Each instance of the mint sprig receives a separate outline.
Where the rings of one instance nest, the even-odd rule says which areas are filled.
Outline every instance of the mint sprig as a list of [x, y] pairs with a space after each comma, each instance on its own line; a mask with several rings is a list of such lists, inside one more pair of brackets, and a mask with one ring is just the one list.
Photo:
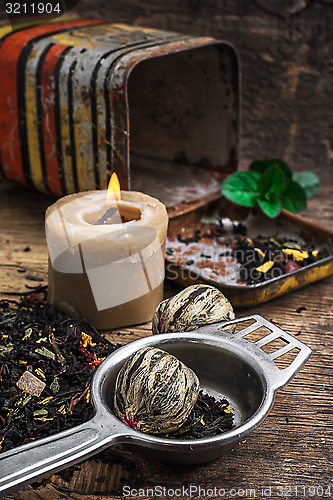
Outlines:
[[312, 197], [319, 190], [319, 179], [317, 175], [311, 172], [293, 173], [287, 164], [282, 159], [277, 158], [265, 160], [256, 160], [250, 164], [248, 172], [238, 172], [228, 177], [224, 182], [221, 189], [222, 194], [229, 200], [240, 205], [250, 207], [259, 206], [266, 215], [273, 218], [277, 216], [283, 208], [292, 212], [296, 213], [306, 208], [307, 203], [307, 199]]

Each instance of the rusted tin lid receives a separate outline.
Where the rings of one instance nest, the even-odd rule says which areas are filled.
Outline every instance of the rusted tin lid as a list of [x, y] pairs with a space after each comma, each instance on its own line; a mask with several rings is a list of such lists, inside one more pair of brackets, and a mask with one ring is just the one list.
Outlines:
[[94, 189], [105, 189], [111, 173], [117, 171], [122, 188], [143, 191], [160, 199], [169, 207], [170, 213], [181, 214], [218, 196], [224, 177], [237, 169], [239, 156], [240, 71], [238, 55], [234, 47], [227, 42], [150, 29], [105, 23], [95, 20], [77, 20], [43, 25], [5, 34], [0, 41], [0, 73], [3, 84], [0, 99], [0, 139], [1, 171], [7, 180], [60, 196], [69, 193]]

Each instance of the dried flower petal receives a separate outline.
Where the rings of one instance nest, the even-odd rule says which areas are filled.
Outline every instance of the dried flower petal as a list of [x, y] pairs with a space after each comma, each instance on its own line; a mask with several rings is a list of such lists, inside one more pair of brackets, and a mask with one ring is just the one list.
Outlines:
[[308, 258], [309, 256], [308, 252], [304, 251], [295, 250], [288, 248], [283, 248], [283, 253], [294, 258], [295, 258], [296, 261], [302, 261]]
[[273, 267], [274, 263], [273, 261], [268, 261], [266, 262], [260, 266], [256, 268], [256, 271], [260, 272], [265, 273], [271, 269]]
[[81, 336], [82, 335], [83, 346], [85, 349], [88, 345], [92, 347], [96, 346], [96, 343], [92, 342], [92, 337], [89, 335], [83, 332], [82, 332]]
[[41, 368], [37, 368], [35, 371], [36, 375], [40, 377], [44, 380], [46, 380], [45, 374], [44, 373], [42, 369]]

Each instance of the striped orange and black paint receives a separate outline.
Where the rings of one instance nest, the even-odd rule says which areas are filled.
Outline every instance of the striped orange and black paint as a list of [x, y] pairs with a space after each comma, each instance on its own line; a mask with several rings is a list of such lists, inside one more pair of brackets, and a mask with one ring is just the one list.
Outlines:
[[[58, 55], [53, 61], [55, 67], [63, 51], [68, 48], [48, 43], [40, 55], [36, 68], [36, 72], [33, 76], [34, 85], [27, 85], [26, 63], [33, 54], [34, 45], [46, 38], [51, 34], [56, 34], [69, 29], [75, 29], [88, 25], [100, 23], [102, 21], [77, 21], [54, 23], [26, 29], [6, 34], [0, 47], [0, 72], [2, 84], [2, 91], [0, 97], [0, 149], [2, 174], [9, 180], [23, 185], [27, 187], [35, 187], [40, 190], [60, 195], [64, 193], [61, 188], [61, 168], [49, 168], [52, 173], [50, 179], [51, 186], [48, 185], [47, 176], [47, 162], [45, 152], [48, 145], [41, 140], [43, 135], [42, 116], [42, 98], [45, 102], [46, 95], [42, 96], [41, 77], [47, 67], [53, 75], [54, 69], [49, 65], [50, 61], [47, 57], [49, 52]], [[36, 124], [39, 134], [39, 150], [29, 146], [28, 140], [35, 141], [32, 135], [31, 120]], [[55, 127], [55, 123], [48, 119], [47, 128], [49, 135]], [[55, 99], [49, 98], [50, 103]], [[47, 60], [48, 65], [43, 68]], [[35, 105], [35, 109], [30, 109]]]
[[[51, 23], [35, 27], [28, 27], [12, 32], [0, 27], [0, 76], [3, 83], [0, 98], [0, 146], [1, 172], [6, 179], [24, 186], [60, 196], [69, 193], [91, 189], [105, 189], [111, 172], [121, 166], [120, 176], [125, 186], [127, 179], [129, 136], [125, 85], [129, 66], [133, 67], [137, 60], [147, 57], [146, 49], [151, 49], [156, 56], [161, 45], [172, 44], [184, 39], [183, 35], [121, 25], [114, 25], [95, 20], [77, 20]], [[122, 65], [123, 58], [131, 55], [137, 53], [132, 60]], [[116, 111], [114, 101], [119, 105]]]

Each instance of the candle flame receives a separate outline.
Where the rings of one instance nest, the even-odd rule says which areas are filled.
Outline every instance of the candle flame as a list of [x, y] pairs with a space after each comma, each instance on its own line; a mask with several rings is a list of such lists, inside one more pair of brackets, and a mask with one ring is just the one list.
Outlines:
[[107, 200], [114, 200], [114, 199], [118, 201], [121, 199], [120, 192], [120, 185], [118, 177], [116, 173], [114, 171], [111, 176], [108, 187], [107, 194]]

